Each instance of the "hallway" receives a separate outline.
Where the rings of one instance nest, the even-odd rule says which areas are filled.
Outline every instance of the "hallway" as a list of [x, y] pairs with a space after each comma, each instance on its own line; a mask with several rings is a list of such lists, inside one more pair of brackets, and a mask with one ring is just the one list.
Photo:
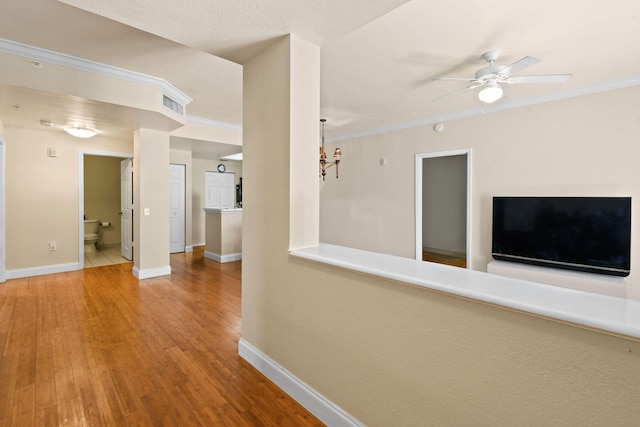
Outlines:
[[172, 275], [139, 281], [132, 275], [129, 263], [98, 267], [66, 273], [12, 280], [0, 285], [0, 426], [35, 425], [41, 426], [72, 425], [124, 426], [129, 425], [166, 426], [322, 426], [319, 421], [237, 355], [237, 345], [241, 329], [241, 262], [221, 264], [203, 258], [201, 251], [171, 255]]

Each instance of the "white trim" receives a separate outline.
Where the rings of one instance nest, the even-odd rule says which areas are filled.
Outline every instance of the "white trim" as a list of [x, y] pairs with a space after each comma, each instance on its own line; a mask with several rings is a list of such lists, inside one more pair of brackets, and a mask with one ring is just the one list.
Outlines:
[[133, 154], [129, 153], [109, 152], [90, 150], [78, 150], [78, 157], [78, 220], [78, 264], [80, 265], [80, 269], [84, 269], [84, 159], [85, 155], [102, 156], [106, 157], [127, 158], [133, 158]]
[[147, 269], [140, 270], [139, 268], [134, 266], [132, 272], [135, 277], [141, 280], [160, 276], [169, 275], [171, 274], [171, 267], [169, 266]]
[[327, 142], [333, 142], [352, 139], [406, 129], [435, 124], [441, 122], [449, 121], [517, 108], [539, 104], [592, 94], [634, 86], [640, 85], [640, 75], [601, 83], [585, 87], [577, 88], [555, 93], [542, 95], [509, 102], [501, 102], [472, 109], [449, 113], [433, 117], [429, 117], [409, 122], [402, 123], [385, 127], [327, 138]]
[[365, 426], [339, 407], [278, 364], [245, 340], [241, 338], [238, 343], [238, 354], [250, 364], [269, 379], [326, 425], [334, 427], [363, 427]]
[[0, 38], [0, 52], [6, 53], [31, 59], [71, 68], [81, 71], [87, 72], [131, 82], [160, 89], [164, 94], [185, 106], [193, 100], [190, 97], [178, 89], [170, 83], [163, 79], [124, 69], [76, 57]]
[[7, 278], [6, 256], [7, 252], [6, 239], [6, 172], [5, 174], [6, 166], [6, 145], [3, 137], [0, 133], [0, 283], [6, 282]]
[[193, 246], [185, 246], [185, 252], [188, 253], [193, 252]]
[[193, 116], [186, 116], [187, 122], [191, 122], [208, 126], [225, 128], [235, 130], [242, 131], [242, 125], [235, 124], [217, 121], [209, 119]]
[[220, 263], [224, 263], [228, 262], [237, 261], [242, 259], [242, 254], [240, 253], [230, 254], [226, 255], [222, 255], [211, 252], [205, 250], [204, 255], [205, 258], [210, 259], [216, 261]]
[[79, 270], [83, 269], [83, 263], [68, 263], [64, 264], [60, 264], [34, 267], [20, 269], [8, 270], [7, 273], [7, 279], [13, 279], [29, 277], [43, 275], [67, 272]]
[[[385, 127], [327, 138], [327, 142], [335, 142], [422, 126], [495, 112], [554, 101], [639, 85], [640, 81], [640, 75], [638, 75], [556, 93], [542, 95], [509, 102], [502, 102], [470, 109], [393, 125]], [[6, 53], [55, 64], [157, 88], [162, 90], [164, 94], [185, 106], [193, 100], [166, 80], [155, 77], [64, 54], [43, 49], [0, 38], [0, 52]], [[242, 131], [242, 125], [228, 123], [192, 116], [184, 116], [189, 121], [210, 126], [227, 128]]]
[[205, 213], [220, 214], [242, 213], [242, 208], [222, 208], [208, 207], [204, 207], [203, 209]]
[[466, 191], [466, 268], [471, 269], [471, 259], [472, 247], [471, 243], [472, 237], [472, 148], [437, 152], [416, 154], [415, 159], [415, 243], [415, 258], [422, 261], [422, 252], [423, 248], [422, 235], [422, 184], [423, 176], [422, 171], [423, 159], [428, 158], [445, 157], [459, 155], [466, 155], [467, 176]]

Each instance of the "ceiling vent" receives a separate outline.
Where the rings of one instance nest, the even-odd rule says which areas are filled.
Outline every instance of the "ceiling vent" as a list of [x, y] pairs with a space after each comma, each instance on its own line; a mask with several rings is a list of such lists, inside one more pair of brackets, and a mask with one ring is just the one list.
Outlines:
[[178, 102], [164, 94], [163, 95], [163, 105], [167, 108], [180, 115], [180, 116], [184, 116], [184, 105]]

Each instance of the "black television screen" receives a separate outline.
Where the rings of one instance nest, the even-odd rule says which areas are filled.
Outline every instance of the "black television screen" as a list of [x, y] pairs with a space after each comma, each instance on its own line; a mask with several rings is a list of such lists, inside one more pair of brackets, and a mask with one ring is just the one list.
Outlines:
[[630, 271], [631, 225], [631, 197], [493, 197], [492, 255], [493, 259], [617, 276], [628, 276]]

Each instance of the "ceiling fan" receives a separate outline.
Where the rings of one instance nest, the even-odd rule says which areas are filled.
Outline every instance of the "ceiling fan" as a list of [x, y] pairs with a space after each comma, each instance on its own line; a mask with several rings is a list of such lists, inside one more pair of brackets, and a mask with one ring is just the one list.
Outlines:
[[475, 73], [475, 78], [442, 77], [433, 80], [458, 81], [463, 81], [471, 83], [471, 85], [459, 90], [444, 95], [432, 100], [434, 101], [439, 100], [464, 91], [482, 87], [481, 91], [478, 94], [480, 100], [485, 103], [490, 104], [502, 98], [504, 94], [501, 84], [539, 83], [559, 83], [566, 82], [571, 76], [571, 74], [561, 74], [520, 76], [514, 75], [521, 71], [540, 62], [542, 60], [532, 57], [526, 56], [508, 66], [496, 65], [494, 63], [500, 55], [500, 51], [492, 50], [483, 54], [481, 57], [491, 65], [480, 69]]

